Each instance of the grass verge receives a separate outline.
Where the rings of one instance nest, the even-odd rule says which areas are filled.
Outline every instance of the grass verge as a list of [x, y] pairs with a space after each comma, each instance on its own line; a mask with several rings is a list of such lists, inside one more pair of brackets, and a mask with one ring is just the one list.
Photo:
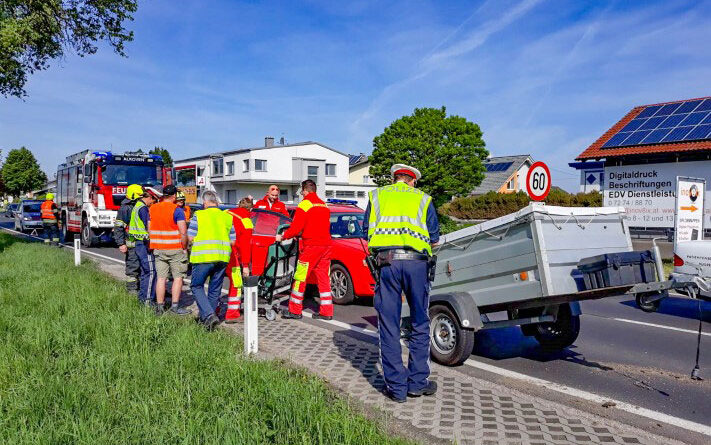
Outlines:
[[20, 241], [0, 232], [0, 376], [0, 444], [100, 444], [133, 443], [209, 444], [216, 443], [341, 444], [406, 443], [401, 439], [387, 436], [382, 426], [353, 411], [344, 400], [337, 398], [320, 379], [272, 361], [251, 360], [242, 356], [240, 340], [225, 332], [208, 333], [191, 321], [169, 316], [158, 318], [140, 307], [125, 293], [121, 284], [98, 271], [91, 263], [74, 268], [70, 253]]

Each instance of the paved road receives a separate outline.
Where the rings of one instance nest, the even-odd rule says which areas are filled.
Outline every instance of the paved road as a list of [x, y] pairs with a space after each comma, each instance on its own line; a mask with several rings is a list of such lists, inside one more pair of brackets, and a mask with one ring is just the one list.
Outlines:
[[[708, 379], [702, 382], [690, 381], [689, 375], [694, 363], [698, 322], [697, 302], [681, 297], [672, 297], [663, 301], [658, 313], [648, 314], [636, 308], [633, 300], [627, 297], [616, 297], [582, 303], [581, 335], [573, 346], [557, 354], [549, 355], [542, 353], [533, 339], [522, 336], [519, 328], [512, 328], [478, 332], [476, 339], [476, 346], [472, 358], [474, 362], [482, 363], [586, 391], [706, 425], [711, 423], [711, 335], [702, 337], [701, 360], [702, 375]], [[370, 300], [365, 298], [349, 306], [337, 306], [336, 319], [350, 325], [370, 329], [375, 327], [375, 313]], [[711, 334], [711, 304], [702, 302], [704, 332]], [[120, 259], [122, 255], [113, 247], [88, 249], [100, 254]], [[464, 365], [461, 370], [475, 376], [482, 370]], [[12, 223], [0, 216], [0, 226], [12, 228]]]

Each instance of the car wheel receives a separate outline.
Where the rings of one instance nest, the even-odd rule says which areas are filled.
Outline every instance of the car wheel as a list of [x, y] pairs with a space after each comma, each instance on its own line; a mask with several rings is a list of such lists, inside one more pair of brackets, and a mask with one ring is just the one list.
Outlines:
[[462, 364], [471, 354], [474, 348], [475, 332], [461, 327], [460, 321], [449, 307], [442, 305], [435, 305], [429, 308], [430, 320], [430, 350], [431, 356], [436, 362], [444, 365], [453, 366]]
[[351, 277], [346, 268], [340, 264], [332, 264], [330, 272], [330, 279], [333, 302], [336, 304], [342, 305], [351, 303], [355, 297], [353, 285]]
[[536, 330], [534, 336], [542, 348], [546, 352], [554, 352], [565, 348], [573, 344], [579, 335], [580, 327], [580, 321], [579, 316], [573, 315], [569, 304], [563, 304], [559, 307], [555, 322], [535, 323]]

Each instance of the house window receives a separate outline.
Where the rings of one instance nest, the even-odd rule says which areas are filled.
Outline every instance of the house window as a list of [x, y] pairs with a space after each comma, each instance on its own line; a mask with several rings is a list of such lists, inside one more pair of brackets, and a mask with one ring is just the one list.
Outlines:
[[370, 175], [364, 175], [362, 179], [362, 183], [365, 184], [369, 184], [370, 182]]
[[337, 190], [336, 193], [336, 197], [339, 198], [351, 198], [355, 197], [355, 191], [341, 190]]
[[333, 190], [326, 190], [325, 195], [327, 198], [331, 198], [335, 195], [334, 194]]
[[232, 161], [226, 163], [227, 169], [227, 175], [234, 175], [234, 162]]
[[307, 177], [317, 183], [318, 183], [318, 166], [308, 166], [307, 169]]
[[196, 176], [203, 176], [204, 174], [205, 167], [198, 167]]
[[357, 195], [359, 198], [364, 198], [365, 196], [365, 191], [359, 191], [358, 190]]
[[223, 170], [224, 166], [223, 163], [223, 159], [219, 158], [221, 159], [214, 159], [213, 161], [213, 165], [212, 176], [219, 176], [223, 175]]
[[249, 172], [250, 168], [250, 164], [249, 159], [247, 159], [243, 161], [243, 172]]
[[267, 161], [265, 160], [256, 159], [255, 162], [255, 171], [262, 172], [266, 172], [267, 170]]
[[280, 192], [279, 199], [282, 201], [288, 201], [289, 199], [289, 195], [288, 190], [280, 190]]
[[515, 179], [511, 178], [507, 185], [507, 189], [510, 190], [514, 190], [515, 186], [514, 184], [514, 180]]
[[328, 176], [336, 176], [336, 164], [326, 164], [325, 167], [325, 175]]

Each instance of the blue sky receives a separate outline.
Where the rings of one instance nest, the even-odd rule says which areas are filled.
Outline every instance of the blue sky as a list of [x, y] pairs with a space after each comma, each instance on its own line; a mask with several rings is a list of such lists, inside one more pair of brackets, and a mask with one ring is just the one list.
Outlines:
[[634, 105], [711, 95], [711, 1], [448, 1], [283, 1], [141, 1], [132, 26], [136, 39], [127, 46], [128, 59], [105, 50], [84, 59], [71, 56], [29, 79], [26, 101], [0, 98], [0, 148], [4, 151], [24, 145], [32, 150], [50, 175], [66, 155], [86, 148], [132, 149], [165, 146], [177, 158], [241, 147], [262, 145], [264, 136], [285, 137], [288, 142], [315, 140], [349, 153], [371, 152], [373, 138], [394, 120], [420, 106], [446, 106], [448, 111], [480, 124], [492, 155], [529, 153], [552, 166], [553, 183], [570, 190], [577, 189], [578, 175], [566, 165]]

